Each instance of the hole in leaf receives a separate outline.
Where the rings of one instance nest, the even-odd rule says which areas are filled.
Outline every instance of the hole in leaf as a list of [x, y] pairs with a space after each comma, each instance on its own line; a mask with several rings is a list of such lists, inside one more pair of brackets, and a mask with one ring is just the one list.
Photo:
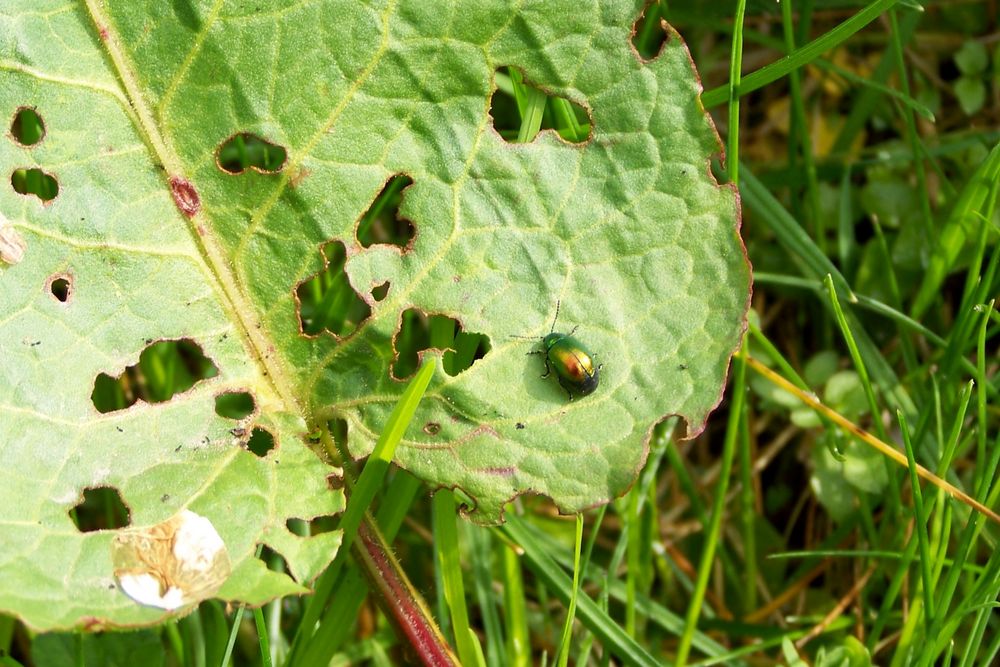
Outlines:
[[315, 335], [325, 330], [339, 337], [345, 337], [355, 331], [361, 322], [370, 316], [371, 308], [352, 287], [345, 272], [346, 252], [344, 244], [338, 240], [325, 244], [322, 250], [327, 268], [315, 276], [300, 284], [296, 292], [298, 298], [300, 326], [303, 333], [310, 335]]
[[566, 99], [549, 94], [526, 82], [520, 71], [512, 67], [497, 69], [494, 78], [496, 88], [491, 99], [490, 115], [495, 129], [506, 141], [516, 143], [531, 142], [540, 130], [553, 129], [566, 141], [573, 143], [582, 143], [589, 138], [591, 130], [590, 117], [584, 108]]
[[23, 195], [34, 195], [46, 203], [58, 196], [58, 184], [55, 178], [36, 168], [26, 169], [16, 169], [11, 176], [11, 183], [14, 190]]
[[269, 570], [282, 573], [290, 573], [287, 562], [283, 556], [264, 544], [261, 551], [260, 558], [265, 564]]
[[337, 528], [338, 521], [336, 516], [328, 515], [322, 515], [314, 518], [308, 521], [300, 518], [289, 518], [286, 522], [286, 527], [291, 533], [304, 537], [309, 537], [324, 533], [330, 532]]
[[72, 287], [69, 276], [61, 275], [50, 278], [49, 285], [50, 292], [54, 298], [60, 302], [65, 303], [68, 301], [71, 295]]
[[464, 332], [459, 322], [453, 318], [438, 314], [428, 316], [419, 310], [410, 308], [402, 314], [402, 323], [393, 340], [396, 358], [392, 366], [392, 376], [399, 380], [407, 379], [415, 372], [419, 363], [418, 353], [431, 348], [444, 351], [442, 362], [444, 370], [450, 375], [454, 376], [472, 366], [475, 361], [484, 357], [491, 348], [489, 338], [484, 334]]
[[44, 124], [41, 118], [33, 108], [25, 107], [21, 107], [17, 111], [10, 128], [11, 134], [18, 143], [23, 146], [32, 146], [40, 142], [45, 134], [45, 129]]
[[215, 410], [219, 416], [238, 420], [245, 418], [255, 411], [255, 402], [253, 396], [247, 392], [227, 392], [217, 396]]
[[389, 281], [386, 281], [381, 284], [377, 286], [372, 289], [371, 294], [373, 298], [376, 302], [380, 302], [387, 296], [389, 289], [390, 285]]
[[69, 515], [79, 531], [84, 532], [122, 528], [131, 524], [130, 511], [123, 501], [119, 491], [115, 487], [103, 487], [86, 488], [83, 493], [83, 501], [70, 510]]
[[240, 133], [231, 137], [222, 143], [217, 152], [217, 162], [220, 168], [231, 174], [242, 174], [248, 169], [252, 169], [261, 173], [270, 174], [276, 173], [282, 170], [287, 159], [287, 151], [282, 147], [268, 142], [253, 134], [247, 133]]
[[440, 433], [441, 427], [440, 423], [432, 422], [428, 422], [424, 425], [423, 430], [427, 435], [434, 436]]
[[644, 12], [636, 22], [633, 30], [632, 43], [642, 60], [647, 62], [657, 57], [667, 39], [667, 34], [663, 26], [663, 9], [659, 0], [653, 0], [646, 8]]
[[357, 232], [358, 243], [367, 248], [374, 244], [390, 244], [402, 248], [407, 247], [417, 233], [411, 221], [398, 217], [404, 189], [413, 183], [412, 179], [405, 175], [397, 175], [391, 178], [358, 223]]
[[141, 353], [137, 364], [126, 368], [120, 376], [114, 377], [102, 373], [97, 376], [91, 398], [98, 412], [105, 413], [128, 408], [140, 399], [152, 404], [168, 401], [176, 394], [189, 390], [196, 382], [218, 375], [218, 368], [203, 353], [199, 345], [188, 339], [173, 341], [160, 341], [148, 345]]
[[275, 443], [273, 434], [264, 428], [258, 427], [253, 427], [250, 438], [247, 444], [248, 449], [257, 456], [263, 458], [275, 447]]

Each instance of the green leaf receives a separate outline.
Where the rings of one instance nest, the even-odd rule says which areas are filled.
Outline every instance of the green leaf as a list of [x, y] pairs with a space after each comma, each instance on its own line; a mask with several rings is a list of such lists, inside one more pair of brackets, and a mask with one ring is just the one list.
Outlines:
[[984, 44], [978, 41], [967, 39], [953, 57], [958, 68], [963, 74], [973, 76], [980, 75], [985, 72], [989, 62], [989, 56], [986, 48]]
[[966, 115], [972, 115], [981, 110], [986, 100], [986, 87], [984, 82], [981, 77], [966, 76], [962, 76], [954, 83], [954, 92], [962, 109]]
[[164, 664], [165, 653], [160, 635], [157, 631], [148, 630], [139, 632], [88, 634], [50, 633], [37, 636], [32, 643], [31, 655], [36, 667], [63, 667], [67, 665], [101, 665], [107, 667], [129, 667], [133, 665], [146, 665], [156, 667]]
[[[708, 165], [720, 142], [698, 99], [700, 85], [683, 42], [673, 35], [655, 61], [641, 62], [628, 42], [638, 11], [635, 2], [543, 4], [388, 2], [163, 3], [157, 0], [40, 1], [3, 7], [0, 23], [0, 109], [34, 108], [45, 127], [44, 138], [31, 146], [0, 137], [0, 165], [53, 177], [58, 193], [0, 188], [0, 230], [24, 246], [0, 266], [0, 420], [2, 427], [0, 606], [38, 628], [155, 623], [165, 612], [138, 605], [116, 588], [110, 548], [123, 523], [84, 533], [74, 525], [89, 509], [70, 514], [89, 487], [113, 488], [133, 530], [159, 526], [185, 508], [210, 521], [225, 546], [233, 574], [216, 594], [224, 599], [254, 603], [303, 589], [334, 556], [340, 534], [298, 538], [285, 522], [340, 512], [344, 497], [325, 480], [338, 473], [308, 436], [332, 419], [346, 422], [348, 450], [359, 458], [370, 453], [421, 354], [445, 354], [394, 460], [434, 486], [458, 487], [473, 501], [467, 512], [478, 522], [498, 522], [504, 501], [528, 491], [549, 495], [567, 512], [616, 498], [633, 482], [654, 425], [668, 414], [681, 415], [696, 434], [719, 399], [729, 360], [741, 337], [749, 292], [749, 267], [739, 235], [737, 193], [714, 182]], [[496, 71], [517, 68], [530, 84], [588, 110], [590, 139], [573, 145], [544, 129], [530, 144], [508, 144], [493, 128], [489, 112]], [[544, 336], [552, 327], [575, 334], [602, 365], [598, 390], [571, 402], [523, 336]], [[416, 230], [409, 244], [359, 243], [356, 227], [387, 182], [404, 174], [414, 183], [400, 192], [399, 216]], [[239, 421], [216, 413], [217, 395], [250, 394], [254, 410]], [[285, 557], [295, 580], [269, 571], [252, 555], [261, 541]], [[307, 334], [298, 310], [307, 304], [333, 326]], [[158, 341], [179, 341], [166, 356], [143, 352]]]

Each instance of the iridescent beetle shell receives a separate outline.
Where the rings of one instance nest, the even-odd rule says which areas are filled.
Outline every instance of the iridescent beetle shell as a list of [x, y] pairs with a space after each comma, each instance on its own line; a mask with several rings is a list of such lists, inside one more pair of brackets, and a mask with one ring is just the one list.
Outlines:
[[595, 365], [591, 353], [571, 334], [553, 332], [544, 337], [543, 341], [546, 357], [546, 376], [550, 373], [550, 367], [555, 370], [559, 383], [569, 393], [571, 400], [574, 394], [582, 396], [589, 395], [598, 387], [600, 366]]

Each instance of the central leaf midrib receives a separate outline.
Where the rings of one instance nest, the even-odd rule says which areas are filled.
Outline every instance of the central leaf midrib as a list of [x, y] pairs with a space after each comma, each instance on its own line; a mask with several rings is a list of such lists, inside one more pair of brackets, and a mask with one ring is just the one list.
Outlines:
[[[284, 410], [305, 415], [282, 364], [268, 350], [276, 349], [252, 314], [257, 311], [241, 289], [210, 226], [202, 223], [206, 216], [200, 211], [191, 217], [180, 215], [179, 210], [177, 215], [183, 219], [194, 242], [224, 312], [240, 332], [249, 356], [254, 359], [260, 373], [281, 403]], [[136, 131], [145, 141], [158, 162], [164, 166], [164, 183], [168, 188], [171, 177], [186, 180], [181, 160], [162, 135], [125, 51], [121, 46], [116, 27], [102, 9], [99, 0], [83, 0], [92, 21], [96, 39], [103, 43], [113, 69], [124, 89], [124, 95], [136, 114], [125, 114], [137, 121]]]

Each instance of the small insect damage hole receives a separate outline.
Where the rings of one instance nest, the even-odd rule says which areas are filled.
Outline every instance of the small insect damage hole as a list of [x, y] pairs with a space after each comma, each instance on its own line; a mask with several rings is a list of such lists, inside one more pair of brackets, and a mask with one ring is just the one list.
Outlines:
[[293, 534], [303, 537], [310, 537], [321, 534], [331, 532], [336, 529], [338, 525], [338, 521], [337, 517], [330, 515], [322, 515], [309, 520], [298, 518], [289, 518], [286, 522], [286, 528]]
[[410, 308], [403, 313], [400, 327], [393, 339], [393, 346], [396, 352], [396, 357], [392, 365], [392, 376], [398, 380], [404, 380], [413, 375], [419, 363], [419, 352], [430, 349], [443, 350], [443, 368], [449, 375], [454, 376], [471, 367], [474, 362], [484, 357], [491, 348], [489, 338], [484, 334], [461, 331], [463, 326], [455, 319], [445, 315], [433, 314], [429, 316], [418, 309]]
[[[507, 142], [518, 143], [531, 141], [539, 130], [554, 129], [564, 141], [583, 144], [591, 135], [591, 121], [588, 113], [583, 107], [564, 98], [548, 94], [533, 85], [526, 83], [521, 72], [513, 67], [502, 67], [495, 72], [494, 79], [496, 88], [491, 99], [490, 113], [494, 128]], [[541, 107], [540, 124], [536, 110]]]
[[428, 435], [432, 436], [436, 436], [441, 430], [441, 425], [436, 422], [427, 422], [424, 426], [422, 430]]
[[11, 176], [11, 183], [14, 190], [18, 193], [24, 195], [36, 195], [43, 203], [48, 203], [58, 195], [58, 183], [54, 177], [36, 168], [15, 169]]
[[277, 572], [289, 574], [290, 572], [287, 562], [283, 556], [266, 545], [262, 545], [261, 553], [259, 557], [264, 563], [268, 569]]
[[371, 308], [352, 287], [345, 271], [346, 257], [345, 245], [339, 241], [332, 241], [324, 246], [322, 250], [326, 266], [324, 270], [300, 284], [296, 291], [299, 307], [300, 330], [307, 335], [317, 335], [325, 330], [342, 339], [354, 332], [361, 323], [371, 315]]
[[644, 12], [637, 20], [633, 27], [632, 44], [636, 51], [644, 62], [648, 62], [658, 57], [669, 36], [663, 27], [663, 8], [659, 0], [654, 0], [647, 5]]
[[69, 515], [74, 524], [80, 532], [90, 532], [123, 528], [129, 526], [131, 522], [130, 510], [124, 502], [118, 489], [108, 486], [84, 488], [82, 501], [69, 511]]
[[115, 377], [102, 373], [97, 376], [91, 398], [95, 407], [99, 412], [106, 413], [124, 409], [141, 400], [151, 403], [161, 403], [169, 400], [176, 394], [186, 391], [200, 381], [216, 376], [219, 370], [213, 362], [204, 355], [200, 346], [188, 339], [151, 342], [141, 353], [137, 364], [127, 367], [121, 375]]
[[250, 169], [265, 174], [272, 174], [280, 172], [284, 168], [287, 158], [287, 151], [283, 147], [266, 141], [253, 133], [239, 133], [229, 138], [220, 145], [217, 151], [217, 163], [220, 168], [228, 173], [236, 175], [241, 174]]
[[365, 248], [375, 244], [388, 244], [407, 249], [416, 234], [415, 225], [409, 220], [399, 217], [399, 210], [405, 189], [413, 184], [413, 180], [404, 174], [400, 174], [391, 178], [358, 223], [356, 235], [359, 243]]
[[377, 302], [384, 300], [388, 293], [390, 286], [390, 281], [386, 281], [374, 287], [371, 292], [372, 298]]
[[253, 428], [247, 445], [248, 450], [257, 456], [262, 458], [266, 457], [269, 452], [275, 448], [275, 440], [273, 435], [270, 431], [258, 426]]
[[244, 419], [255, 412], [256, 406], [253, 396], [247, 392], [226, 392], [216, 396], [215, 407], [216, 414], [222, 417], [238, 420]]
[[33, 146], [39, 143], [45, 137], [45, 128], [43, 120], [33, 107], [20, 107], [17, 111], [11, 124], [10, 131], [11, 135], [18, 144], [27, 147]]
[[48, 287], [51, 294], [56, 300], [62, 303], [67, 303], [72, 295], [72, 288], [71, 277], [67, 275], [58, 275], [50, 278], [48, 283]]

